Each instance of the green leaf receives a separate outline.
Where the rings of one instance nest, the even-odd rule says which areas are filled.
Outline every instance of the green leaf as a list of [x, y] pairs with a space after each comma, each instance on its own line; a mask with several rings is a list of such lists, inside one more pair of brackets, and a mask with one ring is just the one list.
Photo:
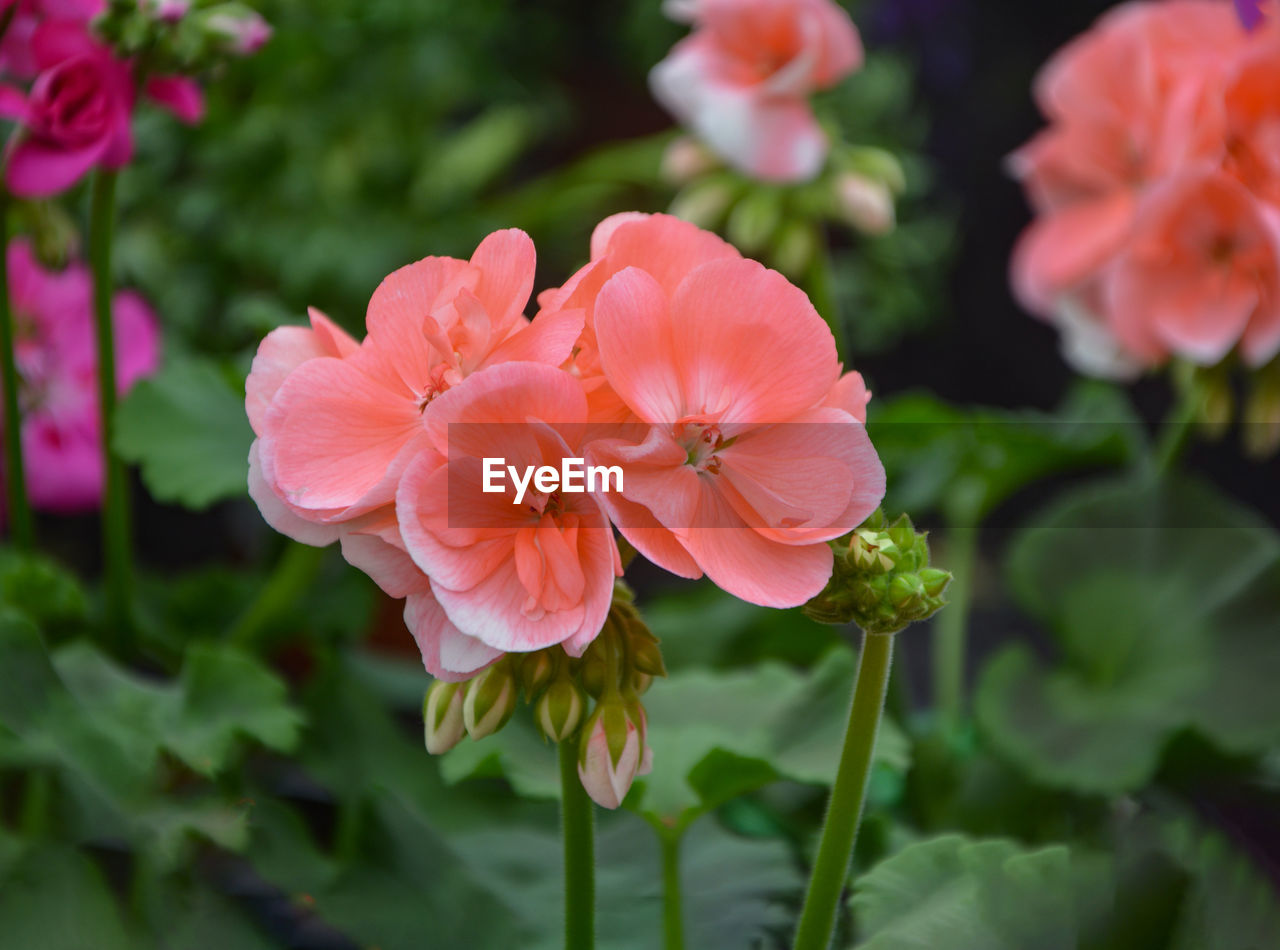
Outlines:
[[248, 454], [253, 435], [246, 416], [242, 388], [233, 387], [226, 373], [210, 360], [194, 358], [171, 362], [158, 375], [139, 381], [117, 409], [114, 449], [127, 461], [138, 464], [146, 486], [155, 499], [200, 510], [224, 498], [242, 497], [247, 491]]
[[1040, 478], [1069, 469], [1115, 465], [1135, 456], [1142, 431], [1126, 400], [1117, 388], [1086, 382], [1073, 390], [1056, 412], [1010, 411], [982, 408], [958, 409], [930, 395], [915, 392], [869, 403], [868, 431], [886, 468], [890, 490], [885, 509], [919, 514], [934, 509], [971, 520], [980, 517], [1017, 491]]
[[46, 950], [138, 950], [138, 944], [126, 931], [113, 898], [100, 872], [86, 857], [69, 849], [55, 846], [31, 850], [0, 882], [0, 929], [5, 946]]
[[252, 738], [273, 749], [286, 752], [294, 746], [301, 720], [297, 712], [288, 706], [284, 684], [251, 655], [237, 648], [223, 645], [195, 644], [189, 649], [178, 685], [180, 700], [165, 743], [195, 770], [212, 775], [223, 768], [237, 739], [242, 737]]
[[979, 724], [997, 749], [1040, 783], [1081, 792], [1107, 794], [1139, 788], [1153, 776], [1167, 741], [1180, 730], [1192, 727], [1228, 753], [1257, 753], [1280, 739], [1280, 694], [1272, 688], [1280, 671], [1280, 640], [1274, 636], [1275, 617], [1280, 615], [1280, 540], [1261, 520], [1200, 485], [1181, 482], [1165, 485], [1111, 483], [1070, 493], [1024, 530], [1009, 552], [1010, 580], [1016, 598], [1057, 638], [1061, 661], [1048, 666], [1023, 644], [1009, 646], [992, 660], [980, 681], [975, 703]]
[[924, 950], [939, 947], [955, 950], [1071, 950], [1078, 946], [1078, 899], [1105, 891], [1106, 870], [1098, 861], [1078, 857], [1059, 844], [1030, 852], [1007, 840], [972, 841], [956, 834], [912, 844], [857, 879], [850, 904], [858, 926], [857, 950]]
[[86, 598], [82, 586], [73, 574], [52, 560], [42, 555], [22, 552], [7, 548], [0, 548], [0, 603], [18, 610], [43, 628], [47, 629], [73, 625], [84, 620], [87, 614]]

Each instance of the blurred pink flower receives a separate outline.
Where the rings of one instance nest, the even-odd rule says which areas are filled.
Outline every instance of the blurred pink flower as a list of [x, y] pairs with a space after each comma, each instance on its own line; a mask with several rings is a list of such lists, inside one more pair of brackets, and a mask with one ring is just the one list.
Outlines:
[[[130, 124], [136, 96], [131, 65], [115, 59], [109, 50], [90, 36], [79, 22], [50, 20], [37, 29], [31, 43], [38, 72], [27, 97], [11, 87], [0, 87], [0, 116], [15, 119], [21, 124], [12, 142], [6, 170], [6, 182], [11, 192], [24, 197], [45, 197], [71, 187], [93, 167], [119, 168], [132, 158], [133, 145]], [[204, 109], [199, 87], [186, 77], [155, 77], [147, 84], [146, 93], [186, 122], [197, 121]]]
[[228, 50], [236, 56], [249, 56], [258, 51], [270, 38], [273, 31], [267, 21], [254, 11], [248, 9], [235, 13], [215, 12], [206, 17], [204, 24], [207, 30], [224, 38], [227, 43]]
[[84, 25], [106, 8], [106, 0], [0, 0], [0, 18], [12, 9], [12, 18], [0, 42], [0, 75], [23, 80], [32, 78], [38, 70], [33, 44], [33, 39], [39, 25], [46, 20], [56, 20]]
[[[76, 263], [59, 273], [42, 269], [24, 240], [13, 240], [6, 252], [15, 329], [24, 458], [29, 493], [33, 507], [56, 512], [90, 511], [101, 503], [103, 476], [90, 275], [84, 266]], [[139, 379], [155, 371], [159, 357], [159, 331], [151, 310], [138, 294], [126, 291], [116, 294], [113, 304], [118, 389], [123, 394]]]
[[[1095, 26], [1055, 55], [1037, 77], [1034, 94], [1050, 126], [1011, 158], [1011, 169], [1023, 182], [1037, 216], [1020, 239], [1010, 264], [1013, 289], [1024, 307], [1056, 324], [1062, 334], [1064, 354], [1079, 370], [1096, 375], [1126, 377], [1177, 354], [1201, 362], [1215, 352], [1220, 357], [1240, 340], [1226, 338], [1243, 328], [1239, 285], [1213, 305], [1205, 283], [1224, 275], [1214, 249], [1256, 247], [1258, 221], [1273, 217], [1259, 201], [1280, 195], [1273, 145], [1280, 142], [1275, 99], [1280, 44], [1269, 30], [1246, 34], [1227, 4], [1203, 0], [1169, 0], [1158, 3], [1126, 3], [1103, 16]], [[1161, 295], [1162, 315], [1153, 313], [1154, 297], [1136, 312], [1116, 309], [1140, 285], [1148, 289], [1153, 242], [1160, 242], [1194, 273], [1178, 275], [1198, 288], [1196, 321]], [[1219, 181], [1196, 192], [1210, 201], [1203, 224], [1206, 234], [1230, 221], [1244, 230], [1222, 246], [1193, 239], [1188, 231], [1168, 232], [1176, 220], [1171, 204], [1204, 169], [1226, 169], [1253, 191], [1250, 195]], [[1265, 312], [1267, 268], [1234, 272], [1236, 282], [1251, 274], [1253, 296]], [[1197, 247], [1207, 255], [1198, 259], [1190, 253]]]
[[632, 266], [612, 277], [600, 292], [595, 311], [596, 335], [606, 378], [643, 425], [639, 438], [599, 439], [587, 449], [592, 464], [620, 465], [625, 473], [625, 492], [603, 495], [615, 523], [636, 549], [660, 566], [685, 577], [707, 575], [725, 590], [748, 602], [775, 607], [797, 606], [814, 596], [831, 577], [832, 553], [826, 542], [852, 530], [878, 506], [885, 489], [884, 471], [861, 423], [843, 406], [865, 406], [858, 377], [848, 377], [833, 394], [841, 373], [831, 332], [800, 289], [752, 260], [714, 260], [693, 270], [671, 293], [646, 272]]
[[1109, 308], [1115, 333], [1128, 350], [1148, 362], [1157, 363], [1175, 353], [1199, 365], [1216, 365], [1238, 342], [1245, 362], [1258, 367], [1280, 351], [1280, 210], [1265, 205], [1227, 174], [1212, 167], [1176, 176], [1152, 191], [1139, 212], [1135, 230], [1108, 277]]
[[674, 5], [669, 12], [694, 23], [694, 33], [676, 45], [650, 75], [651, 88], [660, 102], [725, 160], [749, 176], [770, 181], [800, 181], [815, 177], [825, 160], [829, 144], [807, 101], [812, 92], [832, 86], [861, 65], [863, 53], [859, 34], [846, 12], [831, 0], [697, 0]]

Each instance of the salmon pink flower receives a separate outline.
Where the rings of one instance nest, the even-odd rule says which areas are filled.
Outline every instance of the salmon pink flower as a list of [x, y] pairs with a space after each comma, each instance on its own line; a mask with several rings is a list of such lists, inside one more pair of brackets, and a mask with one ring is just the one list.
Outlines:
[[831, 332], [800, 290], [754, 261], [724, 258], [695, 267], [670, 294], [653, 276], [637, 268], [627, 268], [607, 281], [595, 304], [595, 327], [603, 369], [611, 385], [642, 424], [638, 436], [596, 440], [587, 451], [592, 463], [622, 466], [626, 491], [601, 496], [622, 533], [648, 559], [684, 577], [708, 576], [726, 590], [747, 601], [777, 608], [802, 604], [823, 588], [832, 573], [832, 552], [826, 542], [853, 529], [875, 509], [884, 493], [884, 470], [853, 410], [866, 405], [860, 377], [838, 384], [840, 369]]
[[448, 623], [435, 614], [415, 631], [421, 642], [439, 636], [440, 663], [447, 669], [490, 662], [505, 652], [527, 652], [559, 644], [578, 657], [601, 631], [612, 600], [614, 577], [622, 572], [608, 519], [594, 494], [545, 490], [535, 483], [520, 501], [509, 479], [503, 482], [504, 491], [486, 490], [483, 459], [499, 458], [520, 473], [546, 465], [559, 469], [564, 458], [581, 458], [588, 406], [580, 384], [569, 373], [541, 363], [512, 362], [481, 370], [439, 397], [426, 422], [435, 453], [421, 453], [403, 474], [396, 497], [396, 517], [409, 555], [430, 581], [430, 591]]
[[1280, 351], [1280, 210], [1265, 205], [1225, 173], [1212, 169], [1178, 176], [1151, 193], [1140, 214], [1134, 235], [1109, 277], [1110, 310], [1113, 329], [1128, 349], [1154, 363], [1175, 354], [1201, 365], [1217, 364], [1238, 342], [1246, 362], [1258, 367]]
[[[82, 264], [73, 264], [59, 274], [42, 269], [25, 240], [14, 240], [7, 248], [7, 263], [15, 330], [15, 356], [18, 370], [24, 464], [31, 503], [35, 508], [61, 513], [89, 511], [100, 505], [104, 483], [90, 274]], [[116, 294], [113, 304], [118, 389], [122, 393], [158, 367], [159, 339], [156, 321], [149, 307], [137, 294], [127, 291]]]
[[671, 215], [627, 212], [608, 217], [595, 228], [590, 241], [590, 260], [561, 287], [539, 294], [540, 318], [559, 312], [582, 312], [584, 328], [573, 358], [572, 371], [581, 379], [588, 395], [591, 419], [598, 422], [625, 422], [633, 416], [606, 380], [600, 362], [594, 326], [596, 299], [607, 280], [625, 268], [636, 267], [648, 273], [671, 295], [692, 269], [712, 260], [741, 258], [738, 251], [718, 236]]
[[813, 178], [823, 166], [829, 145], [810, 108], [808, 97], [816, 90], [829, 88], [861, 65], [863, 54], [859, 34], [845, 11], [831, 0], [699, 0], [677, 4], [673, 12], [694, 22], [694, 33], [679, 43], [652, 72], [649, 81], [658, 100], [725, 160], [749, 176], [770, 181], [799, 181]]
[[324, 524], [342, 523], [392, 503], [402, 473], [416, 454], [430, 447], [425, 424], [435, 399], [475, 370], [517, 358], [557, 365], [569, 358], [582, 326], [582, 313], [566, 311], [530, 322], [521, 314], [533, 281], [534, 249], [526, 234], [513, 230], [497, 232], [484, 240], [469, 261], [433, 256], [398, 270], [383, 281], [371, 299], [367, 316], [368, 336], [354, 354], [309, 359], [293, 370], [274, 393], [259, 430], [259, 455], [264, 476], [276, 494], [298, 517]]
[[1110, 309], [1109, 274], [1132, 240], [1147, 193], [1188, 168], [1220, 164], [1227, 158], [1229, 117], [1224, 93], [1242, 58], [1261, 41], [1243, 31], [1227, 5], [1206, 0], [1171, 0], [1163, 3], [1127, 3], [1108, 13], [1089, 31], [1054, 56], [1036, 80], [1036, 100], [1052, 125], [1012, 157], [1011, 168], [1023, 182], [1038, 216], [1019, 241], [1011, 265], [1013, 288], [1023, 306], [1056, 324], [1063, 335], [1065, 355], [1080, 369], [1097, 375], [1127, 376], [1149, 361], [1154, 348], [1130, 351], [1133, 335], [1118, 339]]

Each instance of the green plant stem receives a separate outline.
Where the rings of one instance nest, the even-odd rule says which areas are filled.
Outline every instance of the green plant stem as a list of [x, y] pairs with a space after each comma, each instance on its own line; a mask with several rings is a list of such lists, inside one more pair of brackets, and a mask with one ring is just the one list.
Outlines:
[[949, 519], [947, 531], [946, 565], [954, 577], [947, 589], [948, 606], [940, 612], [935, 622], [933, 661], [934, 698], [940, 722], [945, 728], [957, 725], [964, 713], [968, 621], [974, 572], [977, 559], [978, 525], [976, 518], [954, 517]]
[[680, 849], [682, 834], [681, 830], [664, 828], [659, 831], [661, 850], [663, 885], [663, 926], [665, 950], [685, 950], [680, 869]]
[[267, 627], [297, 601], [311, 585], [323, 561], [324, 549], [290, 542], [276, 563], [269, 578], [254, 600], [239, 618], [228, 635], [230, 642], [243, 647], [252, 647]]
[[116, 385], [115, 347], [112, 312], [111, 246], [115, 212], [116, 173], [99, 170], [94, 177], [91, 200], [89, 250], [93, 282], [93, 299], [96, 329], [101, 430], [105, 477], [105, 491], [102, 520], [106, 610], [106, 621], [117, 649], [126, 649], [132, 637], [132, 598], [133, 576], [130, 502], [124, 466], [113, 450]]
[[565, 950], [591, 950], [594, 946], [594, 821], [591, 801], [582, 785], [577, 772], [578, 739], [575, 735], [559, 744], [559, 758], [561, 781], [561, 820], [564, 849], [564, 870]]
[[1152, 474], [1157, 477], [1167, 475], [1181, 456], [1190, 440], [1191, 432], [1205, 396], [1204, 385], [1194, 380], [1187, 383], [1168, 418], [1164, 421], [1152, 453]]
[[[15, 356], [15, 329], [9, 297], [7, 264], [0, 258], [0, 375], [3, 387], [3, 416], [5, 467], [4, 471], [9, 518], [13, 543], [21, 550], [28, 551], [34, 547], [34, 531], [31, 511], [26, 490], [21, 433], [21, 419], [18, 397], [18, 373]], [[0, 192], [0, 255], [7, 254], [8, 241], [7, 196]]]
[[893, 636], [864, 634], [849, 719], [839, 766], [794, 943], [793, 950], [826, 950], [831, 942], [839, 902], [847, 878], [858, 827], [863, 813], [875, 742], [882, 714], [892, 657]]

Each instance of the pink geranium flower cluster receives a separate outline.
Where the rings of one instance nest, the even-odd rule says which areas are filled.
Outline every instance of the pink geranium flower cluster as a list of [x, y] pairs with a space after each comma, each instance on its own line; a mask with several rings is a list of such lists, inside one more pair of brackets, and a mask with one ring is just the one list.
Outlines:
[[1036, 83], [1036, 99], [1051, 125], [1012, 157], [1038, 216], [1018, 244], [1011, 267], [1015, 291], [1025, 306], [1060, 326], [1068, 359], [1085, 372], [1121, 378], [1175, 358], [1212, 366], [1234, 351], [1251, 367], [1266, 363], [1280, 351], [1280, 33], [1272, 4], [1261, 4], [1262, 23], [1251, 32], [1244, 28], [1231, 4], [1214, 0], [1167, 0], [1123, 5], [1103, 17], [1094, 28], [1059, 52], [1044, 68]]
[[[77, 263], [58, 273], [43, 270], [25, 240], [14, 240], [7, 248], [7, 263], [15, 332], [15, 358], [18, 372], [24, 466], [30, 501], [35, 508], [61, 513], [91, 510], [100, 505], [104, 482], [91, 279], [86, 267]], [[136, 294], [125, 290], [115, 295], [113, 306], [117, 385], [124, 394], [137, 380], [156, 371], [159, 355], [158, 326], [149, 306]]]
[[[558, 646], [579, 657], [603, 627], [621, 567], [613, 527], [650, 560], [684, 577], [703, 576], [752, 603], [781, 607], [803, 604], [823, 588], [833, 570], [829, 540], [850, 532], [876, 508], [884, 491], [884, 472], [863, 427], [867, 394], [857, 373], [842, 374], [831, 332], [800, 290], [708, 232], [666, 215], [622, 214], [600, 223], [591, 240], [591, 260], [562, 286], [542, 293], [534, 319], [523, 316], [534, 282], [535, 252], [529, 237], [517, 229], [491, 233], [468, 260], [432, 256], [392, 273], [371, 297], [365, 340], [357, 342], [316, 310], [308, 327], [277, 328], [262, 342], [247, 383], [247, 412], [257, 437], [250, 454], [250, 490], [268, 523], [305, 544], [341, 543], [343, 554], [391, 595], [406, 598], [405, 618], [431, 674], [448, 681], [468, 679], [506, 654]], [[623, 491], [573, 494], [531, 486], [519, 505], [509, 481], [504, 492], [483, 491], [486, 457], [523, 469], [577, 458], [623, 470]]]
[[860, 37], [846, 11], [831, 0], [667, 0], [666, 9], [673, 18], [690, 21], [695, 29], [651, 72], [650, 83], [657, 99], [716, 153], [745, 174], [761, 180], [785, 182], [810, 180], [820, 172], [830, 145], [815, 117], [808, 99], [816, 91], [829, 88], [862, 65], [863, 52]]

